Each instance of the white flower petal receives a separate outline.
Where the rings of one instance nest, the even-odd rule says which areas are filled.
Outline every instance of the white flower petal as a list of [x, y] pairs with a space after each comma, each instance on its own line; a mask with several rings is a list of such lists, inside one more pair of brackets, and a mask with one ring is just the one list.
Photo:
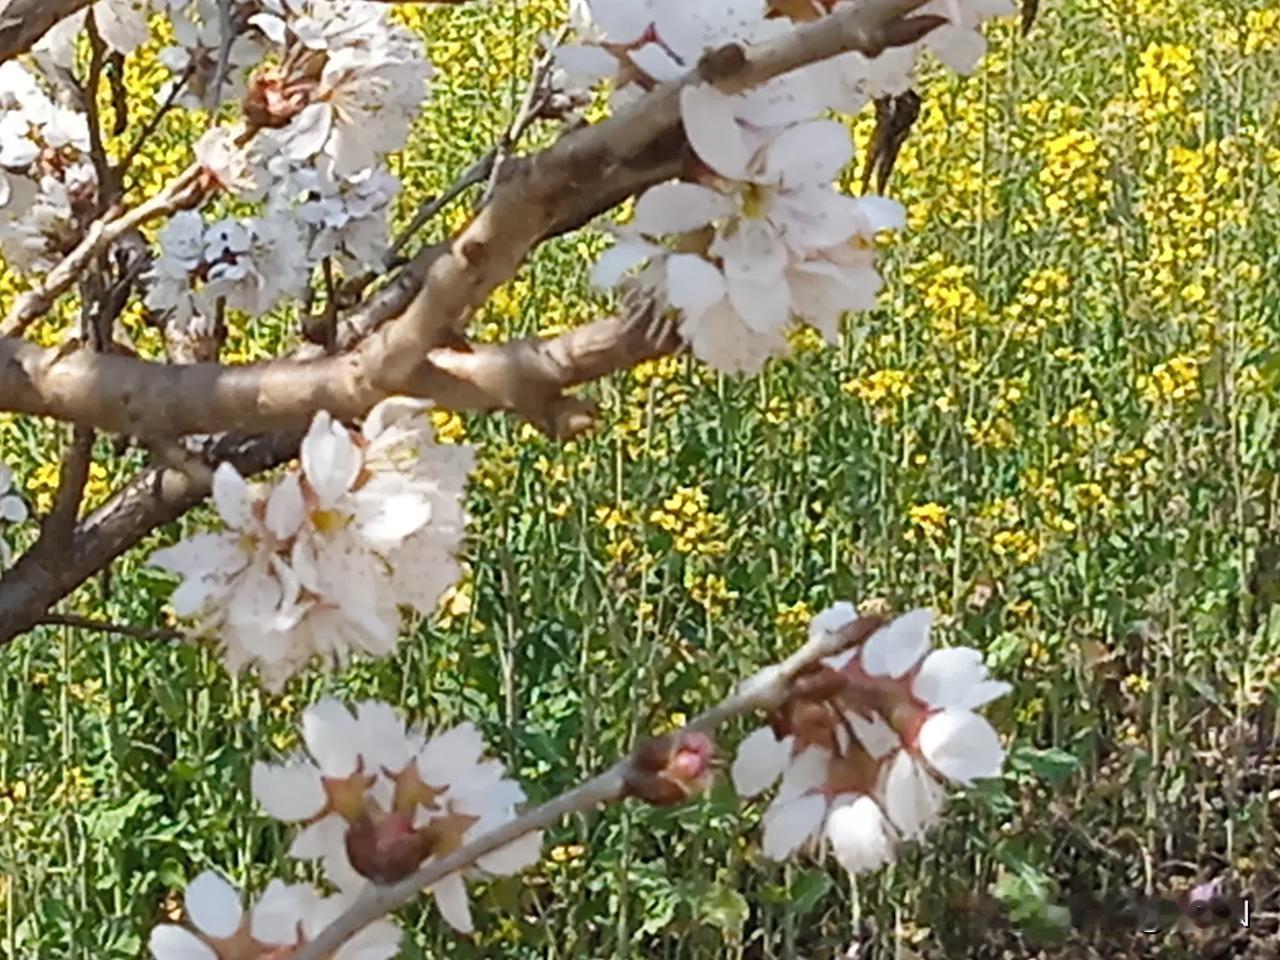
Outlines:
[[219, 960], [212, 947], [188, 930], [182, 927], [170, 924], [160, 924], [152, 930], [149, 940], [149, 947], [154, 960]]
[[308, 749], [325, 775], [331, 777], [345, 777], [354, 772], [357, 766], [361, 744], [358, 727], [355, 719], [347, 708], [337, 700], [325, 699], [305, 709], [302, 719], [302, 734]]
[[689, 319], [695, 321], [699, 319], [714, 305], [724, 298], [725, 292], [724, 277], [716, 267], [701, 257], [691, 254], [676, 254], [668, 257], [666, 274], [667, 286], [667, 298], [671, 305], [684, 312]]
[[538, 862], [541, 856], [543, 836], [541, 831], [533, 831], [497, 850], [478, 859], [477, 864], [486, 872], [496, 875], [514, 875]]
[[662, 252], [662, 248], [655, 244], [634, 240], [623, 240], [604, 252], [592, 268], [590, 279], [592, 285], [599, 289], [607, 289], [617, 285], [630, 270]]
[[994, 729], [986, 719], [967, 710], [947, 709], [934, 714], [927, 719], [919, 731], [917, 742], [920, 751], [933, 768], [948, 779], [967, 785], [975, 779], [998, 776], [1004, 759], [1004, 750]]
[[619, 65], [616, 57], [600, 47], [594, 45], [564, 44], [555, 48], [554, 57], [557, 64], [567, 72], [581, 78], [594, 80], [610, 76], [616, 73]]
[[876, 631], [863, 646], [861, 656], [863, 669], [871, 676], [901, 677], [917, 664], [928, 650], [933, 614], [931, 609], [919, 608], [902, 615]]
[[869, 755], [874, 759], [880, 759], [901, 746], [901, 741], [895, 730], [877, 713], [869, 720], [859, 713], [851, 712], [846, 715], [857, 738]]
[[843, 866], [853, 874], [875, 869], [892, 860], [894, 856], [894, 839], [892, 827], [875, 801], [868, 797], [860, 797], [851, 803], [840, 804], [833, 809], [827, 821], [826, 832], [834, 853]]
[[780, 741], [768, 726], [756, 729], [740, 745], [731, 769], [731, 778], [736, 792], [743, 797], [755, 796], [770, 786], [781, 776], [790, 754], [791, 746], [790, 738]]
[[212, 486], [212, 494], [215, 506], [222, 520], [232, 529], [247, 530], [253, 522], [252, 507], [252, 496], [247, 483], [234, 466], [227, 462], [222, 462], [215, 471]]
[[306, 513], [299, 479], [295, 473], [289, 473], [282, 478], [268, 499], [265, 511], [264, 521], [267, 528], [276, 539], [287, 540], [294, 536], [302, 525]]
[[270, 816], [278, 820], [289, 822], [305, 820], [320, 812], [326, 804], [326, 796], [319, 772], [309, 764], [293, 763], [277, 766], [258, 761], [253, 765], [251, 777], [251, 788], [254, 795]]
[[330, 508], [351, 488], [360, 472], [362, 459], [346, 427], [332, 418], [326, 410], [316, 414], [301, 446], [301, 461], [306, 479], [319, 498], [322, 508]]
[[225, 879], [210, 870], [199, 874], [187, 887], [184, 896], [184, 905], [187, 916], [200, 931], [213, 938], [221, 939], [231, 937], [239, 929], [243, 916], [239, 893]]
[[650, 42], [629, 53], [630, 59], [637, 68], [654, 80], [664, 82], [680, 79], [686, 72], [686, 67], [671, 56], [662, 45]]
[[781, 804], [774, 803], [765, 815], [762, 844], [762, 853], [771, 860], [783, 860], [812, 837], [821, 826], [827, 807], [826, 798], [817, 794], [810, 794]]
[[291, 946], [296, 944], [298, 939], [298, 928], [310, 903], [315, 897], [314, 892], [302, 885], [290, 885], [278, 879], [273, 879], [259, 898], [252, 911], [250, 929], [251, 937], [260, 943], [276, 946]]
[[887, 814], [904, 838], [913, 838], [925, 832], [939, 816], [944, 800], [944, 790], [925, 769], [906, 751], [899, 751], [885, 770], [882, 792]]
[[740, 180], [746, 177], [753, 152], [735, 115], [733, 99], [705, 84], [686, 86], [681, 92], [681, 111], [684, 128], [690, 144], [699, 158], [717, 173], [732, 180]]
[[647, 235], [679, 234], [697, 230], [733, 212], [734, 206], [730, 198], [710, 188], [688, 182], [669, 182], [654, 186], [644, 193], [637, 202], [631, 227]]
[[768, 180], [787, 186], [810, 184], [828, 185], [853, 159], [853, 145], [848, 128], [835, 120], [815, 120], [788, 128], [770, 143], [765, 154], [765, 175]]
[[463, 933], [470, 933], [474, 930], [464, 880], [460, 874], [453, 874], [429, 888], [444, 919], [455, 929]]

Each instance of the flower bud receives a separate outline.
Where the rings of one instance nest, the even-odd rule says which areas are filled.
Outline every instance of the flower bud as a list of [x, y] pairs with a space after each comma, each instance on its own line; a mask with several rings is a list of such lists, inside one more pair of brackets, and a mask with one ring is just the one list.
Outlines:
[[658, 738], [645, 739], [635, 750], [626, 777], [627, 793], [658, 806], [668, 806], [676, 804], [705, 789], [711, 781], [711, 762], [715, 747], [709, 736], [699, 731], [682, 729]]
[[351, 824], [346, 833], [346, 851], [352, 867], [360, 874], [378, 884], [393, 883], [411, 874], [432, 851], [433, 841], [426, 831], [414, 829], [412, 812], [394, 812], [374, 818], [367, 813]]

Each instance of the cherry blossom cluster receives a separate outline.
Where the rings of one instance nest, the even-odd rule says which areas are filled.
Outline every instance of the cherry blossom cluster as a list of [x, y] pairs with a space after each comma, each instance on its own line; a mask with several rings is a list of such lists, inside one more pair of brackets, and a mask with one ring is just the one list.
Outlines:
[[[320, 861], [329, 880], [345, 893], [356, 893], [370, 881], [386, 884], [404, 878], [432, 857], [444, 856], [515, 818], [517, 805], [527, 799], [520, 785], [507, 777], [502, 763], [484, 756], [484, 742], [475, 727], [468, 722], [431, 737], [418, 727], [407, 728], [389, 705], [371, 700], [359, 704], [354, 714], [336, 700], [323, 700], [303, 712], [302, 731], [309, 756], [297, 756], [281, 765], [255, 764], [252, 776], [253, 793], [275, 819], [306, 824], [291, 843], [290, 854], [299, 859]], [[538, 861], [542, 832], [535, 831], [477, 860], [475, 875], [513, 875]], [[473, 929], [463, 874], [455, 872], [430, 888], [443, 917], [458, 931], [469, 932]]]
[[220, 300], [228, 308], [259, 315], [272, 309], [282, 297], [300, 294], [308, 277], [301, 236], [295, 224], [281, 217], [228, 218], [208, 224], [198, 211], [177, 212], [159, 235], [161, 252], [152, 265], [145, 303], [152, 310], [166, 312], [169, 322], [180, 328], [188, 327], [195, 318], [213, 318]]
[[[763, 852], [772, 859], [784, 859], [823, 833], [841, 864], [854, 873], [876, 869], [893, 859], [898, 843], [922, 836], [939, 817], [944, 799], [943, 781], [965, 784], [1000, 774], [1005, 752], [993, 727], [975, 710], [1010, 691], [1008, 684], [990, 679], [979, 652], [963, 646], [929, 651], [932, 612], [920, 608], [876, 629], [864, 644], [827, 659], [799, 679], [787, 701], [741, 744], [731, 771], [736, 790], [745, 798], [757, 795], [781, 778], [780, 786], [764, 817]], [[849, 626], [857, 617], [851, 604], [838, 604], [819, 614], [810, 625], [811, 633], [836, 632]]]
[[24, 523], [29, 515], [28, 508], [22, 498], [13, 492], [13, 473], [7, 465], [0, 463], [0, 570], [8, 566], [12, 559], [11, 549], [2, 532], [5, 525]]
[[[843, 314], [871, 308], [882, 285], [873, 244], [878, 232], [905, 226], [901, 206], [878, 197], [844, 197], [834, 186], [854, 156], [847, 126], [821, 117], [829, 110], [857, 112], [873, 97], [906, 90], [923, 46], [960, 71], [971, 71], [986, 48], [979, 26], [988, 17], [1013, 10], [1005, 0], [936, 0], [921, 12], [938, 13], [948, 21], [918, 44], [893, 49], [874, 59], [853, 52], [788, 74], [744, 94], [725, 95], [708, 85], [689, 86], [680, 95], [683, 126], [699, 163], [683, 180], [654, 187], [639, 200], [633, 221], [617, 230], [620, 242], [597, 263], [594, 282], [610, 288], [639, 267], [632, 282], [650, 291], [657, 303], [678, 313], [681, 333], [696, 356], [724, 372], [758, 372], [770, 357], [787, 352], [787, 331], [797, 322], [809, 324], [834, 343]], [[760, 0], [576, 0], [572, 11], [579, 42], [557, 48], [559, 67], [580, 81], [612, 80], [614, 103], [626, 102], [658, 83], [686, 76], [706, 51], [731, 43], [750, 45], [792, 29], [792, 19], [818, 19], [843, 4], [818, 0], [771, 5]]]
[[79, 223], [92, 212], [97, 196], [97, 177], [89, 157], [90, 137], [86, 115], [56, 101], [35, 74], [15, 61], [0, 64], [0, 250], [9, 266], [25, 271], [47, 271], [76, 243]]
[[323, 0], [261, 0], [266, 10], [248, 21], [280, 48], [281, 64], [264, 69], [255, 76], [246, 95], [246, 114], [251, 123], [270, 129], [267, 152], [278, 151], [293, 160], [308, 160], [321, 154], [331, 159], [334, 176], [352, 176], [375, 165], [383, 155], [401, 148], [427, 94], [432, 69], [425, 56], [421, 40], [402, 27], [391, 23], [385, 4], [361, 2], [327, 2]]
[[[256, 903], [247, 911], [243, 909], [240, 894], [220, 875], [207, 870], [193, 879], [184, 892], [183, 905], [188, 925], [165, 923], [153, 928], [148, 945], [154, 960], [273, 960], [289, 956], [292, 952], [314, 938], [354, 902], [354, 894], [346, 893], [325, 896], [309, 885], [272, 880]], [[346, 941], [332, 956], [332, 960], [388, 960], [398, 954], [402, 931], [391, 921], [383, 918], [370, 924]]]
[[195, 635], [217, 637], [231, 671], [255, 664], [265, 685], [276, 690], [312, 657], [343, 664], [354, 650], [381, 657], [394, 651], [401, 626], [401, 606], [429, 614], [445, 590], [460, 577], [456, 554], [465, 531], [464, 486], [474, 460], [470, 447], [437, 444], [425, 401], [390, 397], [371, 410], [360, 430], [352, 430], [322, 411], [315, 417], [301, 445], [300, 460], [271, 485], [251, 485], [228, 463], [221, 464], [214, 475], [213, 500], [225, 530], [198, 534], [153, 554], [150, 562], [184, 578], [171, 600], [178, 615], [196, 617]]
[[[378, 266], [389, 244], [388, 215], [400, 185], [382, 163], [386, 154], [401, 147], [427, 93], [431, 71], [420, 40], [388, 19], [386, 4], [313, 0], [260, 0], [237, 6], [236, 22], [242, 26], [243, 62], [256, 62], [270, 47], [277, 59], [259, 69], [243, 88], [245, 131], [235, 136], [227, 128], [214, 128], [196, 144], [196, 156], [208, 183], [248, 201], [268, 200], [256, 217], [205, 223], [195, 211], [180, 215], [159, 237], [160, 252], [151, 275], [147, 304], [184, 330], [197, 318], [207, 327], [221, 298], [225, 306], [260, 314], [305, 289], [315, 266], [328, 258], [349, 275]], [[185, 46], [170, 66], [205, 62], [210, 51], [202, 33]], [[210, 11], [197, 2], [191, 5], [208, 28]]]

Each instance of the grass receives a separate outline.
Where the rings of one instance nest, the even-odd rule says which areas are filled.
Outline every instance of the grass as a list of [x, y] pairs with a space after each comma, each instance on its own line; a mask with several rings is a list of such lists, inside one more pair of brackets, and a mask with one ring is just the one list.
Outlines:
[[[427, 904], [405, 915], [411, 957], [832, 957], [857, 937], [930, 955], [969, 956], [977, 943], [1003, 944], [1022, 956], [1059, 938], [1073, 894], [1122, 900], [1219, 872], [1275, 888], [1280, 775], [1275, 764], [1280, 678], [1278, 462], [1280, 7], [1233, 2], [1052, 0], [1028, 39], [999, 24], [984, 69], [968, 80], [929, 74], [924, 112], [891, 188], [909, 206], [912, 230], [889, 248], [884, 302], [833, 351], [798, 337], [795, 356], [751, 380], [723, 380], [681, 359], [651, 364], [595, 388], [605, 413], [597, 433], [562, 446], [502, 418], [440, 418], [444, 435], [480, 446], [467, 579], [432, 622], [416, 625], [393, 660], [299, 681], [277, 698], [226, 675], [210, 653], [57, 628], [34, 632], [0, 654], [0, 954], [12, 957], [138, 957], [150, 925], [178, 908], [172, 892], [208, 866], [255, 890], [298, 865], [281, 860], [287, 838], [247, 798], [252, 760], [293, 747], [297, 712], [320, 694], [385, 697], [434, 726], [475, 719], [536, 799], [551, 795], [614, 759], [637, 733], [673, 725], [797, 642], [809, 614], [836, 598], [882, 607], [937, 606], [946, 639], [978, 646], [1015, 689], [992, 716], [1011, 741], [1008, 775], [953, 800], [944, 825], [887, 871], [851, 884], [831, 862], [763, 863], [758, 851], [759, 804], [740, 804], [722, 784], [703, 801], [669, 812], [628, 806], [562, 825], [536, 872], [481, 888], [475, 940], [451, 935]], [[439, 72], [435, 98], [397, 169], [406, 182], [405, 213], [488, 147], [515, 108], [535, 36], [555, 20], [550, 1], [402, 13], [426, 31]], [[552, 243], [478, 316], [474, 330], [488, 338], [575, 325], [603, 307], [584, 283], [599, 238], [586, 234]], [[135, 624], [164, 622], [168, 587], [137, 549], [65, 606]], [[63, 431], [46, 422], [1, 417], [0, 446], [37, 506], [47, 499]], [[292, 333], [284, 316], [239, 326], [229, 349], [239, 359], [267, 355]], [[100, 500], [140, 459], [103, 444], [89, 500]], [[149, 178], [181, 162], [180, 123], [167, 123], [147, 158]], [[1186, 940], [1147, 940], [1155, 954], [1186, 957]]]

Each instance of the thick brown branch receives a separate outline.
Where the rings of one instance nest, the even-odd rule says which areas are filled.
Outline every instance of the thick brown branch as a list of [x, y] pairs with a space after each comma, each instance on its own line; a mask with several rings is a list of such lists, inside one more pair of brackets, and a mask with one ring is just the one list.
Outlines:
[[[300, 412], [322, 408], [344, 418], [358, 417], [385, 393], [350, 371], [361, 362], [363, 352], [308, 361], [287, 360], [246, 367], [224, 367], [215, 363], [177, 364], [152, 363], [123, 355], [80, 350], [65, 353], [16, 338], [0, 338], [0, 407], [24, 413], [54, 417], [122, 434], [155, 437], [219, 431], [255, 432], [300, 425]], [[610, 317], [550, 338], [531, 337], [506, 343], [434, 348], [409, 369], [396, 392], [432, 398], [441, 406], [456, 410], [508, 410], [524, 415], [552, 433], [561, 435], [559, 411], [565, 388], [599, 378], [675, 349], [678, 344], [669, 334], [653, 342], [642, 317], [630, 322]]]
[[[0, 646], [46, 619], [45, 610], [137, 543], [148, 531], [174, 520], [209, 495], [208, 476], [194, 478], [186, 472], [164, 468], [147, 468], [77, 526], [64, 553], [53, 558], [29, 551], [0, 579]], [[296, 434], [274, 434], [248, 443], [229, 441], [211, 455], [210, 460], [229, 460], [247, 475], [283, 462], [295, 454], [300, 437]]]
[[91, 4], [94, 0], [10, 0], [0, 11], [0, 62], [4, 62], [30, 50], [54, 25]]
[[[358, 416], [386, 395], [401, 393], [434, 396], [446, 405], [516, 408], [510, 403], [476, 403], [474, 391], [460, 404], [449, 399], [456, 378], [440, 380], [441, 369], [483, 374], [488, 360], [465, 368], [450, 354], [439, 359], [453, 363], [443, 368], [429, 357], [432, 350], [459, 338], [472, 311], [500, 284], [510, 279], [536, 244], [680, 168], [684, 143], [679, 117], [679, 92], [694, 77], [659, 87], [606, 121], [568, 134], [543, 153], [507, 164], [489, 203], [448, 245], [428, 251], [400, 292], [407, 293], [420, 275], [423, 283], [406, 309], [346, 354], [314, 361], [284, 360], [247, 367], [197, 365], [165, 369], [114, 357], [92, 357], [79, 352], [60, 358], [25, 345], [6, 345], [0, 355], [0, 408], [63, 417], [132, 435], [173, 435], [298, 427], [321, 407], [343, 417]], [[868, 0], [796, 30], [773, 43], [745, 52], [734, 46], [708, 56], [700, 70], [726, 91], [742, 90], [807, 63], [854, 49], [874, 54], [918, 28], [898, 18], [921, 0]]]
[[94, 434], [91, 427], [77, 426], [61, 464], [59, 485], [51, 511], [45, 519], [39, 542], [32, 547], [32, 551], [43, 551], [53, 557], [60, 555], [67, 549], [76, 522], [89, 472]]

